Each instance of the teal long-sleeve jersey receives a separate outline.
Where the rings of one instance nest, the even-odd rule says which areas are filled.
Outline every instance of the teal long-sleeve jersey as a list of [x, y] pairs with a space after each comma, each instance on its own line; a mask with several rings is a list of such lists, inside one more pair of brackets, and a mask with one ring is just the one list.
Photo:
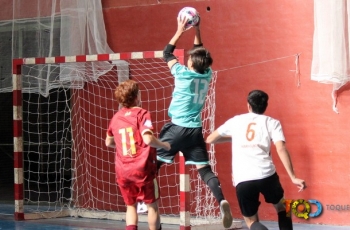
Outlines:
[[208, 68], [203, 74], [201, 74], [189, 69], [185, 66], [179, 63], [175, 63], [171, 69], [171, 73], [175, 79], [175, 87], [172, 95], [172, 99], [169, 107], [168, 114], [171, 118], [171, 121], [175, 124], [179, 126], [190, 128], [201, 127], [202, 125], [201, 112], [203, 108], [211, 79], [212, 77], [212, 69]]

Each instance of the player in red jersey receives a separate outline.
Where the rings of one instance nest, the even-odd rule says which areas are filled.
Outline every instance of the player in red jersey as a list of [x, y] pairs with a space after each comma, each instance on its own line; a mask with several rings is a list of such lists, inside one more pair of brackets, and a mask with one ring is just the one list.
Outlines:
[[116, 178], [119, 187], [124, 200], [127, 206], [126, 217], [126, 230], [137, 230], [138, 219], [137, 208], [137, 202], [142, 201], [147, 204], [148, 210], [148, 222], [150, 230], [157, 230], [161, 229], [160, 219], [158, 210], [159, 188], [157, 177], [157, 169], [156, 148], [163, 148], [170, 151], [170, 144], [167, 142], [162, 142], [153, 135], [153, 128], [150, 113], [146, 110], [139, 107], [140, 101], [139, 87], [137, 83], [131, 79], [120, 84], [115, 91], [115, 96], [117, 100], [123, 107], [113, 116], [108, 127], [106, 141], [106, 146], [116, 148], [115, 166]]

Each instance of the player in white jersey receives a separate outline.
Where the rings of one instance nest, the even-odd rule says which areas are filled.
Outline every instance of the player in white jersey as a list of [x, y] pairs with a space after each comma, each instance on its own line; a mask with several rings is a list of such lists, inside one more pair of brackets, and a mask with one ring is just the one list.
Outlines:
[[253, 90], [248, 95], [248, 102], [247, 104], [249, 113], [235, 116], [227, 121], [207, 137], [206, 143], [216, 143], [228, 141], [232, 141], [232, 168], [233, 184], [236, 188], [236, 194], [239, 204], [241, 212], [248, 227], [252, 230], [266, 230], [267, 228], [259, 222], [258, 213], [258, 208], [260, 204], [259, 197], [260, 193], [263, 195], [267, 203], [272, 203], [278, 214], [278, 221], [280, 230], [293, 230], [291, 217], [287, 217], [284, 201], [284, 191], [279, 180], [270, 152], [271, 146], [271, 141], [275, 145], [277, 152], [291, 180], [302, 192], [306, 187], [305, 181], [296, 177], [293, 168], [289, 153], [285, 145], [285, 139], [281, 125], [279, 121], [269, 116], [263, 115], [268, 105], [268, 95], [264, 92], [260, 90]]
[[199, 25], [195, 27], [194, 47], [188, 52], [189, 56], [187, 66], [181, 65], [173, 54], [175, 45], [185, 30], [184, 27], [188, 19], [184, 18], [178, 18], [178, 27], [176, 32], [163, 52], [164, 58], [168, 65], [175, 80], [175, 87], [172, 96], [172, 100], [169, 107], [168, 113], [171, 118], [171, 122], [164, 125], [160, 133], [160, 140], [171, 143], [171, 150], [157, 149], [158, 169], [164, 163], [172, 163], [175, 156], [180, 150], [183, 154], [185, 159], [185, 164], [189, 164], [196, 165], [199, 174], [204, 182], [208, 185], [219, 204], [222, 215], [223, 226], [228, 229], [232, 224], [232, 217], [229, 204], [225, 199], [218, 178], [213, 172], [209, 163], [209, 159], [205, 141], [202, 132], [202, 125], [201, 114], [212, 76], [211, 65], [213, 61], [209, 51], [203, 47], [201, 40]]

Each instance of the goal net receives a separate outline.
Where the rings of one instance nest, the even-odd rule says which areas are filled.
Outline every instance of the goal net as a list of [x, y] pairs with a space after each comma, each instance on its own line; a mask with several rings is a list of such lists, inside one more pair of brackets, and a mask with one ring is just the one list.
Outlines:
[[[162, 52], [142, 52], [64, 57], [13, 59], [13, 75], [15, 166], [15, 219], [29, 219], [71, 216], [124, 220], [126, 208], [115, 181], [114, 164], [115, 150], [106, 147], [104, 142], [108, 123], [120, 106], [114, 99], [114, 91], [119, 82], [130, 78], [140, 83], [142, 107], [150, 111], [156, 133], [159, 132], [164, 124], [169, 121], [167, 110], [170, 103], [174, 82], [166, 63], [162, 60]], [[189, 180], [181, 180], [180, 164], [182, 156], [178, 156], [174, 164], [168, 164], [162, 167], [159, 174], [161, 198], [159, 203], [162, 222], [179, 224], [179, 218], [189, 217], [190, 221], [181, 219], [180, 224], [192, 226], [202, 223], [217, 223], [220, 218], [220, 213], [215, 199], [208, 188], [199, 177], [195, 167], [185, 166]], [[214, 129], [215, 93], [216, 73], [214, 73], [202, 115], [203, 121], [203, 131], [206, 135]], [[211, 162], [214, 172], [216, 163], [213, 144], [208, 149]], [[181, 187], [189, 188], [185, 203], [181, 202]], [[179, 61], [184, 63], [184, 50], [176, 50]], [[185, 214], [181, 215], [182, 210]]]

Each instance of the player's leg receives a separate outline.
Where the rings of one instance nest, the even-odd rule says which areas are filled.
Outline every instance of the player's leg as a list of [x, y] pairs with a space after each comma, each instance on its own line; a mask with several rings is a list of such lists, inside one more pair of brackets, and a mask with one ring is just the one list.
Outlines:
[[157, 178], [154, 178], [154, 180], [145, 184], [141, 187], [140, 188], [140, 192], [138, 197], [143, 199], [144, 203], [147, 204], [148, 212], [148, 219], [149, 229], [152, 230], [160, 230], [161, 228], [160, 218], [158, 206], [158, 201], [160, 193], [158, 192], [160, 191], [159, 184]]
[[182, 143], [187, 146], [180, 149], [183, 153], [185, 158], [186, 164], [195, 164], [201, 178], [208, 186], [212, 192], [217, 201], [220, 206], [222, 216], [223, 224], [225, 228], [229, 228], [232, 224], [232, 220], [233, 220], [229, 204], [225, 199], [222, 191], [218, 177], [214, 174], [210, 165], [209, 164], [209, 159], [208, 154], [202, 132], [202, 128], [185, 128], [185, 138]]
[[176, 154], [179, 152], [179, 137], [178, 139], [179, 133], [179, 126], [173, 124], [172, 122], [165, 124], [162, 128], [160, 132], [159, 138], [161, 141], [168, 142], [170, 143], [171, 147], [170, 151], [160, 148], [157, 149], [157, 169], [159, 170], [161, 166], [165, 163], [172, 163]]
[[224, 227], [227, 228], [231, 227], [233, 219], [231, 212], [230, 206], [227, 200], [225, 200], [220, 184], [220, 182], [218, 178], [213, 172], [210, 166], [211, 165], [196, 165], [198, 172], [200, 175], [202, 179], [208, 186], [212, 192], [217, 201], [220, 206], [220, 209], [222, 218], [222, 222]]
[[258, 213], [258, 209], [260, 205], [259, 196], [260, 193], [258, 183], [257, 181], [245, 181], [247, 182], [242, 182], [237, 185], [236, 188], [236, 194], [240, 209], [241, 212], [244, 218], [246, 224], [249, 229], [254, 230], [267, 230], [266, 226], [265, 226], [259, 222]]
[[197, 169], [197, 170], [201, 178], [208, 186], [212, 192], [218, 203], [219, 204], [224, 200], [225, 200], [221, 187], [220, 182], [218, 178], [213, 172], [210, 165], [196, 165]]
[[217, 201], [220, 206], [220, 208], [222, 219], [223, 225], [225, 228], [229, 228], [232, 224], [233, 218], [231, 212], [230, 206], [227, 200], [225, 200], [220, 184], [220, 182], [218, 178], [213, 172], [210, 166], [211, 165], [196, 165], [198, 172], [200, 175], [202, 179], [208, 186], [212, 192]]
[[276, 210], [278, 215], [278, 219], [279, 229], [282, 230], [292, 230], [293, 228], [293, 226], [291, 216], [287, 216], [285, 205], [283, 202], [284, 199], [282, 198], [277, 204], [273, 204]]
[[160, 216], [159, 213], [158, 205], [158, 201], [156, 201], [150, 204], [147, 204], [148, 208], [148, 219], [149, 229], [152, 230], [161, 230]]
[[137, 208], [137, 204], [135, 201], [135, 203], [131, 205], [127, 205], [126, 216], [126, 230], [137, 230], [138, 220]]
[[137, 206], [137, 201], [138, 187], [132, 184], [125, 185], [118, 181], [118, 185], [122, 196], [127, 207], [126, 214], [126, 230], [137, 230], [138, 221]]
[[231, 227], [233, 218], [232, 217], [230, 205], [226, 199], [225, 201], [224, 195], [221, 188], [219, 179], [218, 178], [213, 172], [210, 166], [211, 165], [196, 165], [199, 174], [204, 182], [207, 184], [220, 206], [221, 217], [222, 219], [222, 223], [225, 228], [227, 228]]
[[254, 221], [250, 226], [250, 230], [268, 230], [268, 228], [264, 225], [262, 224], [258, 221]]
[[279, 229], [282, 230], [291, 230], [293, 229], [292, 220], [290, 216], [287, 216], [286, 209], [284, 202], [284, 191], [278, 177], [277, 173], [275, 173], [275, 174], [263, 180], [262, 189], [262, 193], [264, 196], [267, 203], [272, 203], [275, 208], [278, 215], [278, 219]]
[[183, 132], [185, 137], [182, 142], [184, 146], [179, 150], [183, 152], [186, 164], [196, 165], [197, 170], [202, 180], [208, 185], [212, 192], [218, 203], [219, 204], [224, 200], [224, 196], [221, 188], [219, 179], [214, 173], [210, 165], [209, 164], [209, 160], [206, 143], [205, 143], [202, 132], [202, 128], [182, 128], [186, 131]]

